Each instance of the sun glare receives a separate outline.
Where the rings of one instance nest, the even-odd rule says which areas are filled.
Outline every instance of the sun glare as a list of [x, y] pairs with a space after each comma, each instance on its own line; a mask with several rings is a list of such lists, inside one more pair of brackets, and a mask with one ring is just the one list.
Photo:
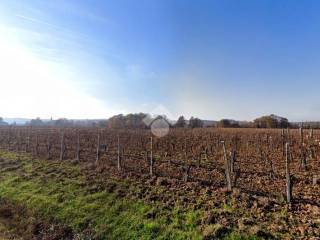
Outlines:
[[[4, 38], [0, 38], [0, 64], [1, 68], [0, 75], [0, 80], [1, 86], [0, 91], [0, 109], [4, 115], [14, 117], [17, 115], [25, 117], [37, 117], [30, 113], [36, 113], [40, 116], [46, 118], [54, 117], [83, 118], [102, 118], [109, 115], [105, 105], [100, 101], [81, 91], [71, 79], [65, 79], [66, 74], [58, 70], [47, 61], [37, 57], [37, 55], [16, 41], [10, 41], [9, 36], [8, 39]], [[1, 36], [6, 36], [7, 33], [2, 31]]]

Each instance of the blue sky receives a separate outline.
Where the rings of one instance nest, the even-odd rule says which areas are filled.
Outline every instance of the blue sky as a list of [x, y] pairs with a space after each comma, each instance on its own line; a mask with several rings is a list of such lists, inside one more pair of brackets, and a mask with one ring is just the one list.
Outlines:
[[0, 6], [0, 63], [2, 67], [0, 74], [0, 115], [7, 117], [31, 117], [106, 118], [118, 113], [163, 111], [174, 118], [182, 114], [188, 117], [192, 115], [205, 119], [235, 118], [241, 120], [251, 120], [261, 115], [273, 113], [285, 116], [294, 121], [320, 119], [319, 75], [320, 1], [286, 1], [212, 0], [208, 1], [166, 0], [126, 0], [109, 1], [59, 0], [54, 1], [32, 0], [27, 1], [3, 0]]

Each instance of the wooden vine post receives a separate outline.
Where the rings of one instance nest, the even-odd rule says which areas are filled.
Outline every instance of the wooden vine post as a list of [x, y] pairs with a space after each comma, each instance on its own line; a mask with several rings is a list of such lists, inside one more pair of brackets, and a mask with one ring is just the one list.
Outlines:
[[26, 139], [25, 152], [29, 152], [30, 144], [30, 129], [29, 127]]
[[282, 148], [282, 155], [284, 158], [285, 154], [285, 136], [284, 129], [281, 130], [281, 134]]
[[10, 147], [11, 137], [11, 133], [10, 129], [11, 129], [9, 126], [8, 133], [8, 137], [7, 141], [8, 151], [10, 151]]
[[17, 151], [20, 152], [21, 148], [21, 132], [19, 128], [18, 132], [17, 141]]
[[153, 176], [154, 172], [153, 170], [154, 166], [153, 151], [153, 138], [151, 135], [150, 142], [150, 176]]
[[119, 133], [117, 136], [117, 165], [118, 171], [121, 171], [121, 164], [120, 149], [120, 142]]
[[39, 137], [37, 132], [36, 136], [35, 145], [35, 155], [38, 156], [39, 152]]
[[100, 159], [100, 133], [99, 131], [97, 137], [97, 141], [96, 156], [96, 162], [95, 162], [97, 165]]
[[[184, 182], [188, 182], [189, 178], [189, 176], [191, 168], [191, 164], [188, 165], [188, 152], [187, 139], [185, 135], [184, 153], [185, 161], [185, 163], [183, 167], [182, 165], [183, 176], [183, 180]], [[200, 166], [200, 163], [199, 164]]]
[[287, 140], [290, 144], [290, 129], [291, 128], [287, 127]]
[[61, 135], [60, 150], [60, 160], [62, 161], [64, 157], [65, 147], [65, 135], [63, 131]]
[[227, 185], [227, 189], [228, 191], [232, 191], [232, 183], [231, 178], [230, 165], [230, 161], [227, 156], [226, 150], [225, 143], [226, 142], [222, 141], [221, 142], [223, 146], [223, 151], [225, 163], [225, 173]]
[[236, 150], [233, 150], [231, 153], [231, 157], [230, 161], [231, 159], [230, 168], [230, 172], [233, 173], [234, 173], [234, 166], [237, 158], [237, 154]]
[[306, 155], [304, 147], [304, 138], [303, 127], [302, 124], [299, 130], [300, 134], [300, 159], [301, 157], [300, 161], [300, 165], [302, 170], [306, 170], [306, 164], [307, 166], [306, 159]]
[[286, 143], [285, 147], [286, 153], [286, 191], [287, 203], [290, 204], [292, 200], [292, 181], [290, 173], [289, 154], [290, 156], [289, 149], [289, 143]]
[[303, 127], [301, 124], [301, 127], [299, 128], [300, 140], [301, 145], [303, 142]]
[[52, 147], [50, 135], [48, 133], [47, 142], [47, 159], [51, 159], [51, 149]]
[[76, 156], [76, 160], [79, 161], [80, 161], [80, 134], [78, 130], [77, 132], [77, 141]]

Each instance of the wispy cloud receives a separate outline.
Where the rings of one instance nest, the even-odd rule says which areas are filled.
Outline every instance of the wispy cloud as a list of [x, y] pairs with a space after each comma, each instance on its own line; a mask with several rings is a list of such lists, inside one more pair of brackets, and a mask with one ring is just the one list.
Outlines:
[[48, 1], [42, 2], [42, 8], [48, 9], [52, 9], [52, 11], [61, 13], [62, 14], [67, 14], [70, 16], [74, 16], [72, 17], [77, 18], [88, 21], [95, 24], [102, 24], [109, 27], [114, 27], [116, 23], [109, 18], [104, 13], [100, 12], [100, 9], [95, 7], [95, 5], [91, 3], [87, 2], [83, 2], [76, 0], [77, 1], [72, 0], [68, 1], [62, 0], [58, 0], [53, 2], [52, 1]]
[[23, 15], [17, 14], [15, 15], [13, 15], [24, 20], [35, 23], [48, 26], [54, 28], [58, 29], [59, 30], [66, 30], [61, 27], [57, 25], [55, 25], [51, 23], [44, 21], [38, 19]]

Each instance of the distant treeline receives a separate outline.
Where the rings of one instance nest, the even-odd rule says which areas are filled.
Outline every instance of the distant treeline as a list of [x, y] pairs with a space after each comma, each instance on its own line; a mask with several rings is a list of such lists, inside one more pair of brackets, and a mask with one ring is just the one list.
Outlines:
[[[188, 120], [185, 119], [184, 116], [180, 116], [177, 121], [172, 121], [166, 118], [166, 116], [158, 116], [152, 119], [150, 115], [143, 113], [137, 113], [139, 114], [117, 115], [112, 117], [107, 120], [107, 127], [113, 129], [145, 129], [149, 128], [151, 123], [156, 119], [161, 118], [167, 122], [170, 127], [175, 128], [198, 128], [207, 127], [230, 128], [297, 128], [301, 126], [301, 123], [290, 123], [287, 118], [277, 116], [273, 114], [267, 116], [263, 116], [256, 119], [252, 121], [239, 121], [228, 119], [223, 119], [217, 122], [215, 121], [202, 120], [196, 117], [192, 117]], [[310, 123], [305, 122], [302, 127], [309, 128], [320, 128], [320, 122], [316, 122]]]
[[107, 123], [107, 120], [72, 120], [64, 118], [62, 118], [55, 120], [43, 120], [39, 118], [35, 118], [37, 119], [33, 119], [26, 123], [25, 125], [30, 126], [50, 126], [77, 127], [105, 127]]
[[167, 123], [169, 127], [177, 127], [182, 128], [186, 127], [193, 128], [199, 128], [204, 126], [204, 125], [203, 121], [198, 118], [192, 117], [188, 120], [187, 120], [182, 116], [176, 121], [175, 122], [169, 119], [165, 116], [161, 116], [159, 115], [154, 117], [144, 113], [137, 113], [139, 114], [117, 115], [112, 117], [107, 120], [107, 127], [113, 129], [149, 129], [153, 122], [159, 119], [163, 120]]
[[252, 122], [244, 122], [227, 119], [223, 119], [217, 122], [211, 121], [212, 123], [208, 124], [209, 121], [205, 121], [198, 118], [192, 117], [188, 120], [187, 120], [182, 116], [179, 117], [177, 121], [171, 121], [166, 118], [166, 116], [158, 116], [152, 119], [152, 117], [144, 113], [138, 113], [140, 114], [117, 115], [110, 118], [107, 122], [107, 127], [113, 129], [147, 129], [154, 120], [161, 118], [167, 122], [171, 128], [195, 128], [208, 127], [231, 128], [287, 128], [291, 126], [288, 119], [274, 115], [266, 116], [261, 117], [256, 119]]
[[[148, 129], [154, 121], [160, 119], [166, 122], [169, 127], [174, 128], [199, 128], [206, 127], [229, 128], [298, 128], [302, 126], [306, 128], [320, 129], [320, 122], [289, 122], [287, 118], [277, 116], [272, 114], [267, 116], [263, 116], [253, 120], [254, 121], [238, 121], [230, 119], [222, 119], [219, 121], [202, 120], [193, 116], [187, 120], [184, 116], [180, 116], [177, 121], [173, 121], [164, 116], [153, 116], [143, 113], [137, 113], [135, 114], [130, 114], [124, 115], [122, 114], [116, 115], [108, 119], [96, 120], [74, 120], [63, 118], [55, 120], [43, 120], [39, 118], [33, 119], [26, 123], [27, 126], [47, 126], [80, 127], [106, 127], [112, 129]], [[8, 125], [8, 123], [4, 122], [0, 116], [0, 126]]]

